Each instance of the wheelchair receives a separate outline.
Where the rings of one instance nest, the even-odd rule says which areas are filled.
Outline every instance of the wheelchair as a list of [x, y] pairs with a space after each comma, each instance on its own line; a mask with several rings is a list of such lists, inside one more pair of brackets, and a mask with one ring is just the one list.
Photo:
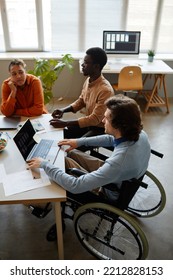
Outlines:
[[[156, 216], [163, 210], [166, 203], [166, 195], [163, 187], [160, 181], [151, 172], [147, 171], [140, 179], [133, 179], [123, 182], [119, 193], [119, 197], [115, 204], [107, 200], [104, 200], [95, 195], [95, 200], [89, 203], [79, 201], [76, 195], [67, 195], [67, 201], [62, 203], [62, 220], [68, 218], [73, 220], [75, 232], [82, 246], [97, 259], [111, 260], [123, 260], [146, 259], [148, 255], [149, 249], [148, 242], [144, 232], [140, 227], [138, 222], [138, 218], [144, 218]], [[32, 213], [39, 218], [44, 218], [51, 210], [49, 202], [43, 210], [38, 207], [33, 207]], [[75, 176], [82, 176], [85, 172], [75, 168], [70, 168], [67, 172]], [[101, 159], [105, 160], [106, 156], [100, 153], [95, 149], [91, 149], [90, 154]], [[102, 187], [104, 188], [114, 189], [117, 187], [113, 184], [109, 184]], [[163, 155], [151, 149], [151, 153], [161, 158], [163, 157]], [[63, 223], [63, 229], [65, 229], [65, 223]]]
[[[97, 259], [110, 260], [123, 260], [146, 259], [149, 251], [149, 247], [147, 239], [137, 220], [139, 217], [143, 218], [152, 217], [159, 214], [164, 208], [166, 201], [166, 195], [163, 187], [160, 181], [150, 172], [148, 171], [139, 179], [133, 179], [122, 183], [118, 200], [116, 204], [116, 207], [109, 202], [95, 202], [84, 204], [81, 203], [73, 198], [67, 197], [67, 201], [63, 203], [62, 212], [62, 219], [70, 218], [74, 223], [75, 232], [82, 246]], [[67, 172], [76, 176], [84, 175], [83, 171], [71, 167]], [[152, 153], [160, 157], [163, 157], [163, 155], [151, 149]], [[111, 184], [103, 187], [110, 188], [115, 187], [115, 185]], [[96, 156], [95, 151], [94, 154]]]

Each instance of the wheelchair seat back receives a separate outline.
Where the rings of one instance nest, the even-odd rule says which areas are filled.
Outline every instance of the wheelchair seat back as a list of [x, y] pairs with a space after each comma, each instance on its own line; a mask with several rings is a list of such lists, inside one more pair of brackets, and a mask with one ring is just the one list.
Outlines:
[[115, 206], [120, 209], [123, 210], [127, 209], [129, 204], [133, 198], [135, 194], [138, 190], [140, 186], [140, 181], [141, 183], [144, 176], [142, 176], [138, 179], [134, 179], [127, 181], [123, 181], [121, 186], [120, 189], [117, 188], [115, 184], [109, 184], [103, 187], [113, 190], [114, 189], [119, 192], [119, 196], [118, 199], [115, 205], [115, 202], [109, 202], [114, 206]]

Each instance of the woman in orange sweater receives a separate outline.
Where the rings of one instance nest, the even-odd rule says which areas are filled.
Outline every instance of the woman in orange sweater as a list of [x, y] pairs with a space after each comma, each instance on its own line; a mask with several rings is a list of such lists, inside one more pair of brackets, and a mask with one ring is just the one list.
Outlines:
[[1, 94], [2, 96], [1, 111], [5, 116], [9, 117], [13, 115], [25, 116], [29, 117], [38, 116], [44, 113], [48, 113], [44, 105], [44, 97], [41, 82], [38, 78], [33, 75], [27, 74], [25, 69], [26, 65], [23, 60], [19, 59], [13, 59], [9, 65], [9, 69], [10, 77], [3, 82]]

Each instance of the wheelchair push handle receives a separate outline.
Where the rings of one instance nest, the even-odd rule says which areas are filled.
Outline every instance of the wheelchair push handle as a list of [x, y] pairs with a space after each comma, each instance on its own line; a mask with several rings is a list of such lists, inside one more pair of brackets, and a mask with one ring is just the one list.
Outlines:
[[152, 149], [151, 148], [151, 153], [161, 158], [163, 158], [164, 155], [163, 154]]

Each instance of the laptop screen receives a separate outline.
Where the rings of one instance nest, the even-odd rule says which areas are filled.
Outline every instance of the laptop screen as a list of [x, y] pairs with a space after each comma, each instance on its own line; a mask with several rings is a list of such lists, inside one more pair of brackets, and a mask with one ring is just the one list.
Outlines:
[[32, 124], [29, 119], [23, 124], [23, 125], [14, 137], [13, 139], [18, 148], [22, 155], [25, 160], [26, 160], [27, 157], [36, 143], [33, 137], [35, 135], [35, 131], [32, 125]]

